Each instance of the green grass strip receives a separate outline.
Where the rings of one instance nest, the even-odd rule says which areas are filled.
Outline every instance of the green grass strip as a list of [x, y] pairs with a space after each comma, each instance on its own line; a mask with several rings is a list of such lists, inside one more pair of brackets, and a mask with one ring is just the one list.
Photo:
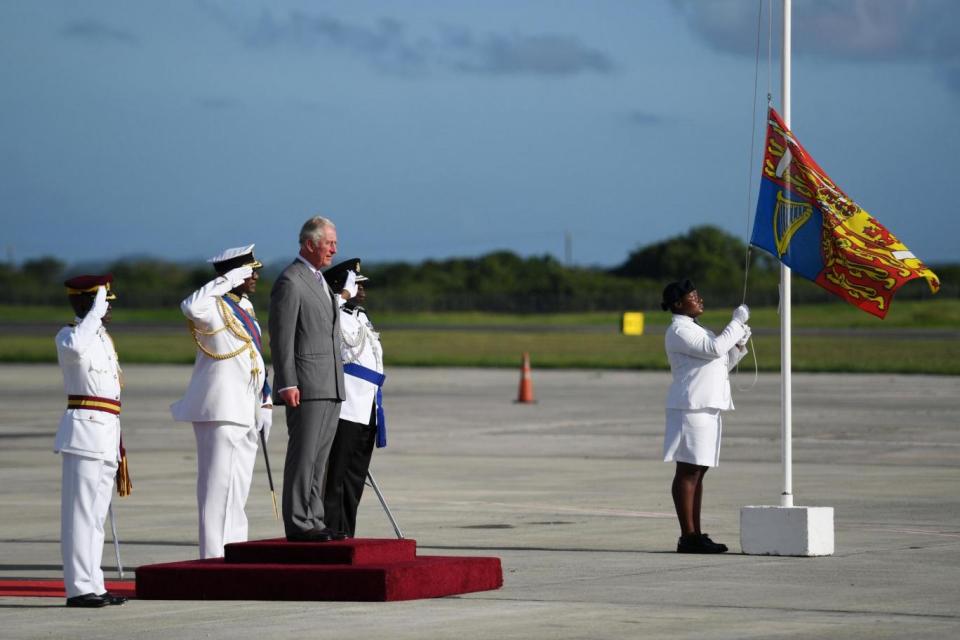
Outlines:
[[[957, 328], [960, 324], [960, 299], [933, 298], [928, 300], [914, 300], [894, 301], [887, 318], [881, 320], [842, 302], [814, 305], [793, 305], [793, 327], [798, 328], [858, 328], [881, 329], [906, 328]], [[370, 311], [377, 326], [446, 327], [510, 327], [519, 326], [560, 328], [581, 326], [588, 327], [608, 326], [615, 329], [619, 327], [621, 314], [617, 312], [597, 312], [538, 314], [505, 314], [485, 312], [425, 312], [411, 313], [378, 311], [374, 303]], [[62, 307], [0, 306], [0, 322], [28, 323], [32, 322], [65, 323], [72, 321], [72, 311], [66, 305]], [[183, 317], [178, 308], [150, 309], [124, 309], [121, 304], [113, 311], [114, 322], [128, 324], [160, 324], [183, 325]], [[774, 328], [780, 326], [777, 308], [754, 308], [750, 323], [755, 328]], [[707, 326], [720, 328], [729, 321], [731, 308], [713, 309], [708, 298], [702, 322]], [[644, 312], [647, 325], [663, 326], [669, 323], [671, 315], [658, 309], [635, 309]], [[257, 311], [262, 327], [267, 325], [267, 308]]]
[[[386, 366], [431, 366], [518, 367], [522, 351], [530, 352], [534, 368], [667, 369], [662, 334], [629, 337], [614, 333], [555, 332], [544, 333], [500, 331], [405, 330], [382, 333]], [[960, 375], [960, 341], [886, 337], [793, 336], [793, 370], [812, 372], [852, 372]], [[196, 349], [186, 332], [181, 334], [117, 334], [115, 340], [122, 363], [193, 363]], [[5, 336], [0, 336], [0, 362], [57, 362], [53, 336]], [[779, 371], [779, 336], [754, 336], [759, 368], [763, 371]], [[752, 355], [741, 364], [741, 370], [753, 370]]]

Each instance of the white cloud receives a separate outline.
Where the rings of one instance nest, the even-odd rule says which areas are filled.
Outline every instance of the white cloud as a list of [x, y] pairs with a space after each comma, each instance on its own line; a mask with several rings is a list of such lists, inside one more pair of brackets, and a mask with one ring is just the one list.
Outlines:
[[[923, 62], [938, 68], [949, 83], [952, 71], [960, 62], [960, 3], [949, 0], [809, 0], [793, 4], [793, 34], [794, 54], [820, 56], [840, 60], [852, 60], [867, 64], [887, 62]], [[753, 55], [756, 47], [759, 3], [736, 0], [674, 0], [673, 5], [685, 18], [691, 29], [715, 49], [741, 55]], [[762, 41], [766, 42], [767, 9], [770, 3], [763, 2]], [[774, 30], [778, 29], [780, 17], [776, 15]]]
[[583, 73], [609, 74], [616, 67], [609, 56], [601, 50], [584, 44], [575, 36], [562, 34], [491, 34], [475, 35], [469, 28], [448, 25], [424, 36], [413, 35], [405, 23], [393, 18], [382, 18], [372, 24], [353, 23], [328, 14], [295, 10], [276, 12], [265, 9], [255, 18], [246, 17], [209, 2], [202, 4], [216, 20], [239, 38], [244, 45], [257, 51], [285, 47], [306, 49], [328, 48], [359, 56], [380, 71], [404, 75], [416, 75], [437, 68], [472, 74], [565, 76]]

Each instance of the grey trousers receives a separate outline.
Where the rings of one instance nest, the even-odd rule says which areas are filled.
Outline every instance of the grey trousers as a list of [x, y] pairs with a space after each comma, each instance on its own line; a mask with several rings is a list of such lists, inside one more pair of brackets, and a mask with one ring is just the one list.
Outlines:
[[334, 400], [303, 401], [297, 408], [286, 407], [286, 419], [289, 438], [284, 467], [282, 497], [282, 508], [285, 533], [289, 536], [326, 526], [324, 519], [323, 497], [329, 453], [336, 434], [341, 402]]

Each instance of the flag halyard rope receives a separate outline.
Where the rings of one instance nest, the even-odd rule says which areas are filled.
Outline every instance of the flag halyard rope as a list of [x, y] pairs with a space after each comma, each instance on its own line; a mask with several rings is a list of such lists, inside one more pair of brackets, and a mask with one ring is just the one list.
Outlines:
[[[751, 257], [750, 233], [751, 225], [751, 206], [753, 191], [753, 173], [755, 165], [755, 151], [757, 124], [757, 104], [759, 77], [763, 8], [763, 0], [758, 0], [753, 91], [751, 106], [751, 133], [745, 214], [746, 228], [746, 245], [744, 263], [744, 275], [742, 299], [741, 304], [746, 303]], [[767, 88], [767, 102], [769, 107], [772, 98], [771, 94], [772, 52], [772, 24], [768, 27]], [[754, 387], [758, 380], [758, 363], [755, 346], [751, 336], [749, 343], [754, 365], [754, 379], [748, 387], [743, 388], [737, 385], [738, 390], [745, 391]], [[768, 2], [768, 19], [772, 22], [772, 11]], [[739, 374], [739, 362], [736, 370]]]

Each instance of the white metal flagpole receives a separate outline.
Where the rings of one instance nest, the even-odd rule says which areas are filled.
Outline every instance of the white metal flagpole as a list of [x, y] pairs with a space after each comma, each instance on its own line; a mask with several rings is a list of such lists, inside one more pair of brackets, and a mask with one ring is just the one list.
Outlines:
[[[794, 507], [792, 485], [792, 344], [791, 269], [781, 262], [780, 270], [781, 288], [781, 417], [782, 443], [783, 487], [781, 498], [781, 507]], [[781, 103], [783, 120], [789, 129], [791, 125], [791, 22], [792, 0], [783, 0], [782, 99]]]
[[[792, 488], [792, 362], [791, 269], [781, 263], [780, 274], [781, 308], [781, 412], [783, 487], [779, 506], [746, 506], [741, 508], [741, 548], [745, 554], [793, 556], [824, 556], [834, 554], [833, 507], [795, 506]], [[781, 106], [784, 123], [790, 128], [791, 76], [791, 0], [783, 0], [782, 102]], [[789, 199], [789, 176], [784, 176], [784, 196]], [[786, 165], [786, 171], [790, 171], [789, 149], [782, 160]]]

